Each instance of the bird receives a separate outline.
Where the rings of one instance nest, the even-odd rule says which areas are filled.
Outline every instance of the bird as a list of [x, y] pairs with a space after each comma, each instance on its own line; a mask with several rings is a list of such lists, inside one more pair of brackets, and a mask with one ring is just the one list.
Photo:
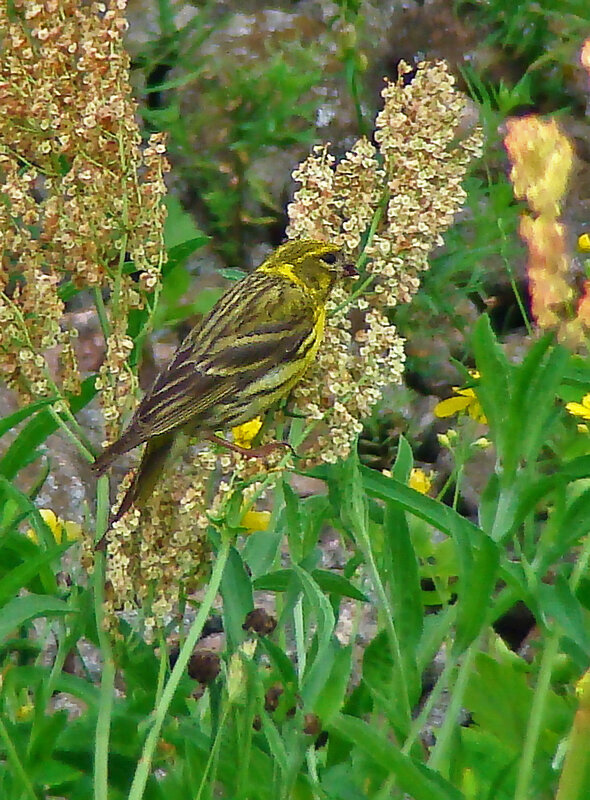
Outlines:
[[254, 457], [262, 455], [278, 442], [254, 450], [247, 450], [216, 436], [217, 431], [238, 426], [261, 415], [291, 391], [314, 360], [324, 335], [327, 301], [336, 282], [345, 277], [357, 275], [354, 267], [344, 261], [339, 245], [318, 240], [305, 239], [283, 243], [260, 266], [237, 282], [223, 294], [206, 316], [191, 330], [140, 402], [122, 436], [104, 449], [91, 466], [96, 477], [104, 475], [118, 457], [144, 443], [145, 448], [133, 481], [116, 512], [109, 520], [107, 531], [133, 506], [141, 508], [155, 488], [177, 435], [181, 431], [204, 440], [209, 440]]

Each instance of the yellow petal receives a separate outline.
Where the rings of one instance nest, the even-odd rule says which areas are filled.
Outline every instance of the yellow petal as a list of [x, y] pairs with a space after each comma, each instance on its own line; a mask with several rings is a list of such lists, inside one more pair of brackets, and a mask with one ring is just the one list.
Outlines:
[[249, 421], [233, 428], [232, 429], [233, 439], [234, 443], [241, 447], [249, 449], [254, 438], [255, 438], [263, 424], [261, 417], [257, 417]]
[[430, 490], [432, 483], [431, 474], [433, 473], [428, 474], [423, 470], [419, 468], [412, 468], [408, 483], [409, 487], [423, 494], [427, 494]]
[[463, 397], [467, 397], [475, 401], [476, 397], [475, 391], [471, 388], [465, 388], [461, 389], [457, 388], [453, 388], [456, 394]]
[[467, 409], [469, 416], [477, 422], [483, 424], [487, 424], [487, 419], [482, 409], [480, 404], [475, 400], [470, 403]]
[[63, 524], [63, 528], [65, 531], [65, 537], [66, 541], [70, 542], [79, 541], [83, 536], [83, 530], [81, 525], [72, 521], [65, 521]]
[[268, 529], [271, 515], [269, 511], [262, 511], [248, 510], [243, 516], [241, 522], [242, 527], [246, 528], [246, 533], [249, 534], [259, 531], [264, 531]]
[[[60, 518], [50, 509], [40, 509], [39, 513], [43, 520], [50, 530], [56, 543], [60, 544], [64, 542], [73, 542], [82, 539], [82, 528], [79, 524], [72, 521], [64, 521]], [[26, 536], [35, 543], [38, 543], [38, 538], [36, 532], [30, 527], [26, 532]]]
[[573, 415], [578, 416], [590, 420], [590, 409], [585, 405], [575, 402], [568, 402], [565, 407], [568, 412]]
[[[39, 513], [41, 517], [50, 530], [54, 538], [57, 542], [61, 528], [58, 518], [51, 509], [39, 509]], [[36, 532], [30, 527], [25, 534], [30, 540], [36, 544], [38, 543], [38, 537]]]
[[457, 396], [441, 401], [435, 406], [434, 411], [435, 416], [439, 418], [444, 418], [452, 416], [464, 410], [469, 406], [471, 399], [469, 398]]
[[577, 244], [578, 244], [578, 249], [582, 252], [590, 252], [590, 236], [587, 232], [579, 236]]

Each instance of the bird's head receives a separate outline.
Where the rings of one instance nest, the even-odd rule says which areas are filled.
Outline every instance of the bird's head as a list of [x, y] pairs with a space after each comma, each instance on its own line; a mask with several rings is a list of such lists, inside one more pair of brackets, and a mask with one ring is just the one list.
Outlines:
[[297, 283], [303, 283], [308, 290], [324, 299], [329, 293], [334, 284], [339, 278], [356, 276], [357, 273], [353, 266], [344, 261], [340, 246], [316, 240], [300, 240], [288, 242], [282, 245], [259, 267], [268, 272], [283, 276]]

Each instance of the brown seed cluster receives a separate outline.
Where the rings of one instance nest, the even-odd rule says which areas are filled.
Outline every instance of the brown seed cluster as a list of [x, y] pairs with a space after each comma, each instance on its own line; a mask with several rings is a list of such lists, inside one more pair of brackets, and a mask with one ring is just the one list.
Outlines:
[[421, 273], [428, 268], [428, 254], [439, 244], [466, 196], [461, 184], [470, 161], [482, 151], [482, 132], [478, 129], [462, 138], [457, 135], [468, 102], [455, 88], [453, 79], [444, 63], [420, 64], [410, 81], [406, 79], [411, 68], [401, 64], [397, 81], [386, 84], [383, 91], [384, 105], [376, 120], [375, 139], [378, 149], [362, 137], [338, 163], [324, 148], [317, 149], [293, 174], [301, 186], [289, 208], [289, 236], [319, 238], [341, 243], [346, 256], [365, 267], [360, 290], [354, 291], [351, 300], [342, 289], [332, 299], [325, 339], [316, 362], [294, 393], [297, 407], [306, 417], [322, 421], [321, 434], [309, 442], [310, 460], [335, 461], [346, 456], [366, 417], [382, 396], [383, 387], [400, 381], [404, 360], [403, 344], [387, 314], [387, 309], [409, 300], [419, 287]]
[[[0, 191], [6, 201], [0, 205], [0, 235], [3, 243], [0, 282], [0, 369], [5, 380], [26, 399], [79, 391], [80, 380], [75, 349], [76, 330], [69, 330], [64, 320], [64, 299], [70, 291], [84, 288], [111, 293], [107, 323], [107, 358], [101, 374], [102, 400], [110, 437], [115, 435], [130, 380], [123, 363], [130, 351], [125, 336], [129, 309], [142, 306], [157, 284], [162, 259], [163, 195], [165, 191], [162, 177], [167, 168], [162, 136], [154, 136], [143, 153], [128, 76], [129, 60], [121, 40], [126, 27], [125, 0], [97, 3], [74, 0], [1, 0], [0, 5], [0, 103]], [[137, 285], [123, 271], [124, 258], [133, 259], [135, 269], [144, 275]], [[59, 369], [51, 375], [45, 355], [57, 348]]]
[[[281, 458], [280, 450], [272, 454], [264, 464], [231, 451], [222, 452], [219, 456], [207, 447], [185, 453], [185, 458], [171, 467], [142, 510], [132, 510], [114, 524], [107, 546], [107, 575], [112, 590], [106, 602], [106, 613], [113, 619], [114, 612], [139, 606], [148, 612], [144, 623], [147, 636], [169, 618], [180, 599], [192, 593], [208, 575], [209, 563], [206, 532], [209, 526], [227, 526], [233, 505], [234, 525], [239, 528], [242, 512], [263, 490], [272, 488], [275, 480], [274, 467]], [[130, 476], [119, 487], [118, 502], [122, 499], [129, 484]], [[235, 508], [236, 492], [239, 488], [240, 504]]]

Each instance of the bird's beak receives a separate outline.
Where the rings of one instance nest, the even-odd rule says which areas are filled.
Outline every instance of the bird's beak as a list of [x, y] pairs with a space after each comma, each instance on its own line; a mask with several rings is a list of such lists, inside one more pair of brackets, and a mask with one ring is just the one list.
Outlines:
[[342, 271], [346, 277], [358, 277], [359, 274], [354, 264], [346, 262], [342, 264]]

